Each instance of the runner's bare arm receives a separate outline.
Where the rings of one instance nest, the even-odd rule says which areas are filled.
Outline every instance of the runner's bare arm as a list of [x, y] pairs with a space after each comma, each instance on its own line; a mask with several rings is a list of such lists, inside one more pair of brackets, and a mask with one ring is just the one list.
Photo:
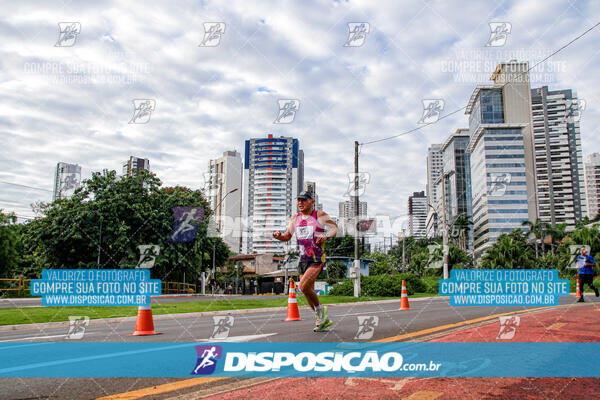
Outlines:
[[318, 211], [317, 216], [319, 223], [323, 226], [329, 227], [328, 232], [324, 235], [318, 236], [316, 240], [317, 244], [323, 243], [327, 239], [333, 237], [338, 233], [339, 229], [336, 223], [332, 220], [328, 214], [322, 211]]
[[279, 231], [275, 231], [273, 234], [273, 237], [278, 240], [286, 242], [290, 240], [293, 234], [294, 226], [297, 215], [293, 215], [288, 225], [287, 230], [283, 233]]

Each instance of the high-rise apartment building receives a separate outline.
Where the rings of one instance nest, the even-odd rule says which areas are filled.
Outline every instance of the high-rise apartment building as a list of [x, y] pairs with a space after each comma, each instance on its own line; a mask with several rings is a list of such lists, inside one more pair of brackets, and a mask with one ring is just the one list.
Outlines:
[[584, 173], [578, 114], [579, 106], [577, 97], [571, 89], [550, 91], [547, 86], [531, 89], [533, 133], [536, 171], [538, 211], [539, 219], [552, 224], [567, 223], [567, 229], [575, 227], [575, 222], [587, 214], [586, 209]]
[[229, 247], [231, 251], [236, 252], [240, 251], [241, 226], [240, 222], [242, 205], [242, 173], [243, 169], [241, 155], [236, 151], [226, 151], [221, 158], [209, 160], [208, 171], [205, 178], [205, 187], [207, 196], [215, 216], [216, 225], [221, 237]]
[[[338, 214], [339, 218], [344, 220], [351, 219], [355, 217], [355, 197], [350, 195], [350, 199], [343, 202], [338, 202]], [[359, 201], [359, 207], [358, 211], [359, 217], [367, 216], [367, 202], [363, 201]]]
[[426, 194], [427, 200], [431, 207], [428, 207], [428, 213], [426, 221], [426, 233], [427, 237], [433, 237], [441, 234], [440, 216], [437, 211], [441, 206], [441, 197], [442, 195], [441, 180], [443, 162], [441, 148], [442, 144], [433, 144], [428, 148], [427, 159], [427, 179]]
[[413, 192], [413, 195], [408, 197], [408, 213], [409, 231], [409, 235], [415, 238], [424, 238], [426, 235], [426, 225], [428, 204], [428, 200], [424, 191], [419, 192]]
[[594, 219], [600, 211], [600, 153], [593, 153], [589, 155], [588, 154], [585, 165], [585, 180], [587, 203], [587, 215], [590, 219]]
[[76, 189], [80, 186], [81, 178], [81, 165], [58, 162], [55, 171], [54, 181], [53, 200], [63, 199], [71, 197]]
[[[440, 183], [445, 185], [442, 191], [440, 208], [444, 210], [449, 231], [452, 231], [452, 225], [455, 221], [457, 217], [462, 215], [470, 218], [472, 213], [471, 204], [471, 180], [470, 159], [469, 155], [466, 151], [469, 143], [470, 137], [468, 129], [458, 129], [441, 145], [441, 150], [443, 157], [443, 174], [439, 179]], [[470, 237], [470, 233], [467, 238], [467, 247], [469, 247]]]
[[468, 129], [457, 129], [444, 143], [441, 148], [443, 156], [443, 173], [445, 177], [446, 186], [445, 189], [446, 199], [443, 199], [447, 213], [448, 219], [451, 221], [460, 215], [471, 215], [471, 196], [470, 157], [466, 150], [469, 143], [470, 137]]
[[304, 181], [303, 187], [303, 191], [308, 191], [312, 193], [313, 194], [313, 198], [315, 202], [314, 206], [315, 210], [322, 211], [323, 207], [321, 203], [319, 202], [319, 198], [318, 194], [316, 190], [316, 182], [312, 181]]
[[128, 176], [134, 176], [138, 174], [140, 170], [145, 170], [150, 171], [150, 164], [148, 159], [139, 158], [134, 156], [130, 156], [129, 160], [123, 165], [123, 175]]
[[287, 137], [274, 138], [270, 133], [267, 138], [255, 138], [246, 140], [245, 145], [243, 180], [243, 195], [242, 214], [247, 225], [243, 233], [242, 248], [245, 253], [258, 253], [271, 252], [282, 253], [295, 244], [290, 242], [286, 243], [278, 241], [271, 236], [275, 230], [285, 230], [292, 214], [297, 212], [297, 195], [303, 189], [304, 167], [303, 152], [299, 147], [298, 139]]
[[443, 165], [443, 155], [441, 149], [443, 144], [433, 144], [428, 148], [427, 163], [427, 180], [426, 195], [431, 205], [436, 204], [441, 193], [438, 193], [438, 189], [436, 182], [442, 173]]
[[521, 227], [523, 221], [535, 220], [537, 216], [537, 204], [535, 190], [535, 173], [531, 124], [531, 93], [529, 82], [528, 63], [512, 61], [499, 64], [492, 75], [493, 85], [484, 85], [476, 87], [469, 101], [465, 113], [469, 115], [469, 127], [470, 139], [467, 150], [470, 158], [474, 236], [473, 240], [475, 256], [479, 257], [497, 240], [500, 235]]

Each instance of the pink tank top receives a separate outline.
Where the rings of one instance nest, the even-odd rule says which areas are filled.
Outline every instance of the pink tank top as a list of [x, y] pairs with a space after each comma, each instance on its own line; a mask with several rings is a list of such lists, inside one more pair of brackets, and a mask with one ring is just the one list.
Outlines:
[[320, 233], [325, 232], [325, 230], [318, 220], [316, 210], [315, 209], [305, 221], [301, 212], [297, 216], [295, 222], [295, 232], [298, 244], [300, 258], [299, 262], [305, 262], [324, 263], [326, 258], [323, 247], [323, 244], [319, 245], [316, 242], [316, 233]]

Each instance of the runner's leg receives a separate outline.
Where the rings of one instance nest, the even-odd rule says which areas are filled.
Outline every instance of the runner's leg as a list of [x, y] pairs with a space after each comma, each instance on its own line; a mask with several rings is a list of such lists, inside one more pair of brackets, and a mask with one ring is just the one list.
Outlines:
[[318, 297], [314, 290], [314, 283], [321, 271], [321, 266], [310, 266], [302, 276], [300, 283], [300, 288], [307, 300], [312, 309], [315, 310], [320, 304]]

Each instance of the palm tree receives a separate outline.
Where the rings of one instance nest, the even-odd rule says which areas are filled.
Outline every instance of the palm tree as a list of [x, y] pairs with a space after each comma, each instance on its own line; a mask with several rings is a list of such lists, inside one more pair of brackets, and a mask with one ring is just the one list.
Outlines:
[[560, 244], [561, 241], [565, 238], [566, 234], [566, 230], [567, 224], [565, 223], [561, 223], [550, 227], [551, 243], [551, 252], [554, 256], [555, 252], [554, 245], [556, 243]]
[[470, 230], [470, 226], [473, 225], [473, 222], [467, 214], [461, 214], [456, 217], [453, 223], [453, 232], [458, 231], [458, 245], [463, 251], [467, 251], [467, 243], [468, 231]]
[[481, 268], [501, 269], [524, 268], [530, 268], [536, 265], [533, 256], [532, 251], [527, 245], [526, 240], [526, 236], [519, 228], [509, 234], [504, 234], [499, 237], [497, 242], [487, 251], [482, 260]]
[[541, 238], [542, 244], [542, 251], [545, 255], [545, 249], [543, 240], [548, 232], [551, 231], [551, 225], [537, 218], [534, 224], [530, 221], [523, 221], [521, 226], [525, 226], [529, 228], [529, 232], [534, 236], [535, 240], [535, 244], [536, 258], [539, 256], [538, 251], [538, 247], [537, 243]]

